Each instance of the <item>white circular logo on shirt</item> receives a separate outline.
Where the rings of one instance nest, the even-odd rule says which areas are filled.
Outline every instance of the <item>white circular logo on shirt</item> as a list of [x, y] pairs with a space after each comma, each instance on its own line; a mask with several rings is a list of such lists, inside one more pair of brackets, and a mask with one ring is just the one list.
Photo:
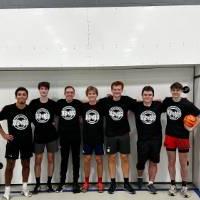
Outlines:
[[142, 112], [140, 116], [140, 120], [145, 124], [151, 124], [155, 122], [156, 120], [156, 115], [153, 111], [149, 110], [145, 110], [147, 111]]
[[180, 108], [179, 108], [176, 106], [171, 106], [167, 108], [167, 114], [169, 117], [169, 119], [173, 120], [177, 120], [182, 116], [182, 112], [181, 112]]
[[100, 117], [99, 113], [95, 110], [89, 110], [86, 112], [85, 119], [89, 124], [95, 124], [99, 121]]
[[13, 126], [18, 130], [24, 130], [28, 127], [29, 123], [29, 122], [28, 118], [24, 115], [22, 114], [18, 114], [20, 115], [15, 116], [13, 120]]
[[50, 117], [50, 114], [48, 110], [44, 108], [41, 108], [37, 110], [35, 116], [35, 120], [36, 118], [37, 122], [41, 123], [45, 123], [49, 121]]
[[115, 121], [117, 121], [121, 120], [122, 116], [123, 118], [124, 113], [122, 108], [117, 106], [113, 107], [111, 107], [109, 111], [109, 114], [111, 118]]
[[74, 118], [76, 115], [76, 111], [74, 107], [70, 106], [67, 106], [63, 108], [61, 112], [61, 116], [66, 120], [70, 120]]

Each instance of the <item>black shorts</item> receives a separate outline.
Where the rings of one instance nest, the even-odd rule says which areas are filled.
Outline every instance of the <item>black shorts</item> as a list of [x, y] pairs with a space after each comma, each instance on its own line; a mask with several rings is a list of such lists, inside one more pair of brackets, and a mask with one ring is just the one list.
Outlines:
[[29, 159], [32, 157], [33, 153], [33, 146], [32, 139], [28, 138], [21, 140], [17, 140], [9, 141], [6, 146], [6, 150], [5, 157], [7, 159], [11, 159], [15, 160], [19, 158], [19, 152], [20, 154], [20, 159], [24, 160]]
[[43, 144], [34, 143], [34, 153], [36, 154], [40, 154], [44, 153], [45, 146], [46, 148], [48, 153], [56, 153], [58, 150], [58, 140], [56, 140]]
[[138, 141], [137, 144], [137, 152], [138, 158], [137, 169], [140, 170], [144, 170], [146, 161], [150, 160], [151, 161], [155, 163], [159, 163], [160, 161], [160, 152], [162, 145], [162, 139], [153, 139], [155, 140]]
[[106, 140], [106, 153], [109, 154], [114, 154], [118, 152], [122, 154], [129, 154], [130, 152], [130, 135], [128, 134], [126, 134], [122, 136], [107, 137]]
[[94, 145], [88, 144], [83, 144], [83, 155], [92, 155], [94, 151], [95, 155], [104, 155], [104, 148], [103, 144], [98, 144]]

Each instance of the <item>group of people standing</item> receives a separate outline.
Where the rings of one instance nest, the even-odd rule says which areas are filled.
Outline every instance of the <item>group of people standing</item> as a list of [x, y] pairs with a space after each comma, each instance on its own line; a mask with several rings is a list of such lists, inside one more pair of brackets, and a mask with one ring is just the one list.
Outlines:
[[[176, 162], [176, 150], [178, 150], [179, 159], [181, 168], [182, 185], [181, 194], [185, 197], [189, 197], [187, 189], [189, 140], [189, 134], [200, 124], [200, 110], [192, 103], [185, 98], [181, 97], [183, 87], [181, 83], [175, 82], [170, 87], [172, 96], [158, 101], [154, 101], [154, 89], [150, 86], [145, 86], [141, 91], [142, 101], [138, 101], [128, 96], [123, 96], [124, 83], [120, 81], [116, 81], [111, 84], [111, 94], [104, 98], [97, 100], [98, 96], [98, 89], [93, 86], [89, 86], [86, 90], [86, 95], [89, 102], [82, 102], [75, 98], [75, 90], [73, 86], [66, 86], [64, 90], [65, 99], [61, 99], [56, 102], [48, 98], [48, 94], [50, 87], [49, 82], [39, 82], [38, 87], [40, 97], [31, 101], [29, 105], [26, 104], [28, 96], [28, 90], [22, 86], [15, 90], [16, 103], [4, 107], [0, 113], [0, 120], [7, 120], [8, 124], [8, 134], [0, 125], [0, 134], [7, 141], [5, 157], [7, 162], [5, 172], [5, 191], [3, 196], [6, 200], [10, 200], [10, 187], [16, 160], [20, 157], [22, 166], [22, 177], [23, 181], [22, 190], [22, 194], [26, 196], [32, 196], [27, 186], [30, 168], [30, 159], [35, 152], [35, 164], [34, 168], [35, 172], [36, 183], [33, 193], [40, 193], [41, 186], [40, 182], [41, 170], [41, 165], [43, 158], [44, 149], [47, 148], [48, 168], [48, 173], [47, 186], [48, 192], [54, 192], [51, 182], [54, 170], [54, 158], [59, 146], [61, 151], [60, 182], [55, 192], [61, 192], [65, 184], [68, 165], [69, 153], [72, 152], [73, 175], [73, 193], [87, 192], [90, 186], [89, 178], [92, 155], [94, 152], [97, 166], [97, 187], [99, 192], [104, 192], [103, 175], [103, 156], [105, 151], [108, 156], [108, 169], [111, 182], [108, 189], [108, 193], [113, 194], [117, 188], [116, 179], [116, 156], [119, 151], [120, 155], [121, 165], [124, 179], [124, 189], [134, 195], [135, 190], [129, 181], [129, 153], [135, 153], [130, 151], [130, 128], [128, 120], [128, 111], [135, 113], [136, 126], [138, 135], [137, 148], [137, 158], [138, 188], [141, 189], [143, 184], [143, 173], [147, 161], [149, 161], [149, 169], [148, 167], [149, 181], [147, 188], [151, 193], [156, 194], [157, 192], [154, 182], [157, 174], [157, 165], [160, 161], [160, 152], [162, 144], [162, 137], [161, 114], [165, 112], [167, 116], [167, 123], [164, 142], [167, 151], [168, 161], [168, 167], [171, 180], [171, 185], [168, 192], [172, 196], [176, 195], [177, 190], [175, 178], [176, 174], [175, 166]], [[79, 186], [80, 154], [81, 141], [83, 144], [83, 160], [84, 180], [82, 186]], [[184, 125], [183, 119], [187, 114], [191, 114], [197, 117], [196, 123], [192, 128]], [[31, 136], [34, 131], [34, 137]], [[34, 128], [30, 125], [34, 124]]]

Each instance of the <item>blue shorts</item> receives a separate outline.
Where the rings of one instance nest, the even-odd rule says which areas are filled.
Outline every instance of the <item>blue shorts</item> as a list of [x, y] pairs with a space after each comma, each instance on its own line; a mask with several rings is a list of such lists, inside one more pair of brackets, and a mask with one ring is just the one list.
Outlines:
[[103, 144], [98, 144], [94, 145], [88, 144], [83, 144], [83, 155], [92, 155], [94, 151], [95, 155], [104, 155], [104, 148]]

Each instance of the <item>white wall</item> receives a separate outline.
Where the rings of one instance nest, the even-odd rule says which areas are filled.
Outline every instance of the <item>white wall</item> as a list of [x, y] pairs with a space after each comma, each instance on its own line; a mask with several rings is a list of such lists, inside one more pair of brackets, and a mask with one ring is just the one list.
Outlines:
[[151, 65], [171, 65], [200, 64], [200, 58], [197, 52], [200, 52], [200, 45], [199, 40], [200, 30], [199, 26], [200, 12], [200, 6], [193, 6], [136, 7], [104, 8], [75, 8], [29, 9], [0, 9], [0, 25], [1, 29], [0, 34], [0, 68], [35, 68], [46, 67], [50, 68], [55, 67], [63, 67], [126, 66]]
[[[170, 84], [176, 81], [180, 81], [185, 85], [191, 86], [191, 91], [187, 96], [191, 101], [193, 97], [193, 68], [174, 68], [164, 69], [166, 68], [158, 69], [133, 69], [115, 70], [106, 68], [108, 69], [83, 70], [45, 71], [1, 71], [0, 76], [0, 92], [1, 96], [0, 101], [0, 110], [4, 105], [12, 103], [15, 101], [14, 94], [16, 87], [21, 86], [26, 86], [29, 90], [30, 94], [29, 99], [35, 98], [38, 96], [37, 83], [44, 80], [50, 81], [52, 87], [50, 93], [50, 97], [54, 99], [63, 98], [63, 89], [67, 84], [74, 85], [76, 89], [76, 98], [85, 99], [85, 90], [88, 85], [93, 85], [99, 88], [100, 97], [103, 97], [110, 92], [110, 85], [113, 80], [123, 80], [126, 84], [124, 93], [134, 98], [140, 99], [141, 90], [145, 84], [152, 84], [155, 89], [155, 98], [162, 99], [166, 96], [170, 95], [169, 88]], [[131, 169], [131, 180], [136, 181], [136, 137], [137, 139], [135, 125], [132, 113], [129, 119], [131, 123], [131, 150], [132, 152], [130, 157]], [[162, 147], [161, 157], [161, 161], [156, 181], [161, 182], [169, 181], [169, 177], [167, 169], [167, 159], [165, 149]], [[21, 168], [19, 160], [15, 169], [13, 183], [20, 183], [21, 177]], [[56, 154], [56, 166], [54, 178], [55, 183], [59, 181], [60, 152]], [[1, 149], [0, 154], [0, 161], [5, 164], [4, 154], [5, 150], [5, 142], [1, 137], [0, 142]], [[43, 164], [42, 177], [42, 181], [46, 181], [47, 172], [46, 167], [46, 159]], [[33, 169], [34, 163], [34, 159], [31, 160], [31, 169], [30, 182], [35, 182]], [[105, 155], [105, 168], [104, 181], [108, 181], [107, 159]], [[122, 181], [122, 174], [119, 166], [117, 169], [117, 181]], [[4, 183], [4, 170], [0, 170], [0, 183]], [[179, 166], [177, 163], [177, 181], [181, 181], [180, 176]], [[71, 160], [68, 176], [68, 181], [71, 181], [71, 169]], [[95, 181], [95, 169], [93, 165], [92, 174], [92, 180]], [[190, 171], [189, 180], [192, 181], [192, 165], [190, 165]], [[165, 117], [163, 115], [162, 122], [165, 126]], [[192, 153], [190, 157], [191, 164], [192, 164]], [[5, 121], [2, 126], [6, 127]], [[82, 169], [80, 181], [82, 180]]]
[[[193, 181], [196, 186], [200, 189], [200, 144], [199, 146], [200, 138], [200, 128], [198, 127], [194, 134], [194, 147], [193, 151], [194, 155], [193, 156], [194, 160], [193, 171]], [[195, 79], [195, 103], [199, 108], [200, 106], [200, 78], [196, 78], [198, 79]], [[200, 66], [196, 66], [195, 73], [196, 76], [200, 75]]]

